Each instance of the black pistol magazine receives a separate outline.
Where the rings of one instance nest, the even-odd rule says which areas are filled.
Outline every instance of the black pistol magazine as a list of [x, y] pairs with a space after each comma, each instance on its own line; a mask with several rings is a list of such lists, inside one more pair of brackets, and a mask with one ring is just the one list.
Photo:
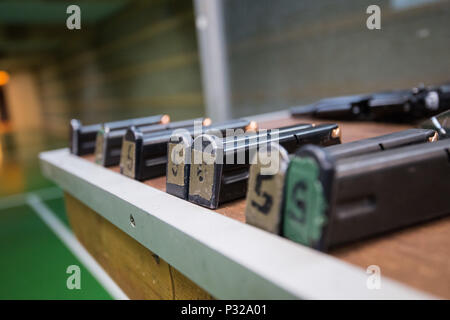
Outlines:
[[[114, 128], [107, 124], [106, 123], [98, 133], [95, 154], [95, 159], [96, 163], [107, 167], [112, 166], [119, 165], [123, 139], [129, 126], [117, 126]], [[172, 122], [155, 124], [151, 123], [142, 122], [132, 125], [140, 130], [143, 134], [155, 132], [160, 132], [166, 130], [188, 127], [193, 127], [196, 120], [204, 125], [207, 125], [211, 122], [209, 118], [198, 118], [194, 119]]]
[[214, 124], [205, 127], [201, 127], [198, 133], [194, 127], [172, 129], [160, 132], [144, 134], [137, 128], [129, 128], [124, 137], [120, 165], [120, 169], [121, 173], [127, 176], [140, 181], [160, 176], [165, 175], [167, 162], [167, 145], [170, 140], [176, 133], [183, 132], [192, 136], [204, 133], [206, 131], [215, 131], [221, 134], [228, 130], [234, 130], [239, 129], [244, 130], [250, 126], [254, 126], [254, 122], [243, 119], [237, 119]]
[[[290, 163], [290, 159], [282, 146], [277, 145], [279, 161], [278, 171], [274, 174], [263, 172], [264, 165], [259, 161], [251, 165], [246, 202], [246, 223], [250, 224], [270, 232], [277, 234], [281, 233], [282, 212], [285, 194], [288, 200], [293, 202], [287, 204], [290, 206], [298, 207], [298, 202], [296, 202], [298, 190], [285, 187], [286, 179], [291, 179], [289, 186], [296, 185], [296, 181], [302, 176], [292, 174], [287, 178], [286, 173]], [[371, 153], [380, 152], [413, 144], [428, 142], [433, 142], [437, 140], [437, 134], [435, 130], [421, 129], [409, 129], [389, 134], [342, 144], [333, 145], [324, 148], [330, 156], [336, 159]]]
[[[190, 135], [181, 135], [177, 137], [172, 137], [168, 144], [168, 161], [166, 178], [166, 192], [183, 199], [188, 199], [189, 184], [191, 155], [192, 139]], [[249, 140], [256, 140], [261, 137], [261, 135], [268, 139], [275, 134], [279, 136], [287, 134], [290, 132], [294, 133], [301, 129], [312, 127], [312, 124], [297, 124], [276, 129], [262, 130], [256, 132], [254, 131], [247, 132], [241, 135], [229, 136], [226, 137], [226, 143], [232, 143], [237, 146], [240, 144], [244, 144]]]
[[82, 125], [81, 121], [77, 119], [72, 119], [70, 122], [70, 152], [76, 155], [81, 156], [94, 153], [95, 149], [97, 132], [101, 129], [101, 124], [97, 124], [87, 125], [86, 126]]
[[[244, 197], [246, 193], [251, 156], [262, 147], [266, 147], [274, 141], [292, 151], [305, 144], [311, 143], [323, 145], [329, 145], [340, 143], [340, 127], [335, 124], [324, 124], [300, 129], [296, 132], [288, 132], [275, 138], [253, 140], [249, 138], [244, 145], [238, 145], [207, 135], [196, 137], [200, 142], [194, 140], [191, 157], [191, 164], [188, 201], [210, 208], [216, 208], [222, 203]], [[214, 161], [209, 161], [212, 156]]]
[[161, 123], [166, 123], [170, 121], [169, 115], [156, 115], [154, 116], [109, 122], [102, 124], [95, 124], [83, 126], [80, 120], [74, 119], [70, 120], [70, 149], [71, 153], [80, 156], [94, 153], [99, 142], [97, 140], [97, 134], [102, 131], [105, 126], [110, 130], [126, 129], [128, 126], [135, 125], [145, 125]]
[[300, 243], [324, 251], [342, 244], [432, 219], [450, 213], [450, 199], [448, 195], [450, 174], [449, 156], [450, 152], [450, 140], [446, 139], [435, 142], [417, 144], [376, 153], [342, 158], [336, 158], [326, 149], [311, 145], [301, 148], [291, 162], [287, 173], [285, 205], [283, 215], [284, 220], [282, 234], [286, 237]]

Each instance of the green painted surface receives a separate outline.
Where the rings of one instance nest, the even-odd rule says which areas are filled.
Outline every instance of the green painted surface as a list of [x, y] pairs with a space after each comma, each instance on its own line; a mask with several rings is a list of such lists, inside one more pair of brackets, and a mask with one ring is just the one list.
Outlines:
[[65, 211], [65, 205], [63, 197], [44, 201], [45, 205], [47, 205], [49, 209], [53, 210], [52, 211], [60, 220], [62, 222], [69, 228], [70, 228], [70, 226], [68, 218]]
[[[37, 158], [39, 151], [57, 148], [65, 146], [67, 140], [62, 137], [49, 136], [40, 131], [27, 131], [0, 134], [0, 145], [2, 157], [0, 163], [0, 209], [0, 234], [0, 299], [111, 299], [111, 297], [83, 265], [57, 237], [54, 233], [25, 202], [24, 193], [37, 191], [37, 194], [54, 194], [56, 198], [44, 200], [45, 204], [66, 227], [70, 228], [66, 214], [62, 192], [58, 192], [54, 185], [42, 176]], [[76, 265], [80, 267], [81, 273], [81, 290], [69, 290], [66, 285], [67, 278], [71, 275], [65, 272], [70, 265]]]
[[326, 217], [325, 213], [326, 207], [326, 201], [324, 197], [322, 184], [319, 179], [319, 166], [313, 159], [296, 157], [291, 160], [288, 170], [286, 183], [283, 231], [284, 236], [292, 240], [308, 246], [313, 246], [320, 238], [322, 234], [322, 228], [326, 221]]
[[[1, 267], [0, 280], [0, 299], [110, 299], [109, 295], [80, 262], [28, 206], [19, 206], [0, 211], [0, 254], [1, 258], [0, 263]], [[69, 276], [66, 272], [69, 265], [79, 265], [81, 272], [81, 289], [68, 290], [66, 283]], [[55, 200], [50, 207], [59, 207], [60, 205]]]

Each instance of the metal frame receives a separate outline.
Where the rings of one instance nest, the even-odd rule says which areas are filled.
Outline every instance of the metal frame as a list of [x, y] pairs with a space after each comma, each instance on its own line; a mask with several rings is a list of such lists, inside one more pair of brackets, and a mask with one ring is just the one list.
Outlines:
[[205, 99], [206, 111], [207, 116], [211, 118], [215, 121], [223, 121], [231, 118], [231, 111], [230, 107], [228, 67], [227, 52], [224, 39], [224, 28], [222, 11], [223, 5], [222, 0], [194, 0], [196, 19], [197, 34], [201, 65], [203, 90]]
[[[70, 154], [68, 148], [40, 153], [40, 157], [42, 170], [45, 176], [52, 180], [65, 190], [162, 258], [216, 298], [225, 299], [402, 299], [415, 299], [432, 298], [432, 296], [383, 277], [381, 290], [370, 290], [366, 288], [367, 275], [364, 270], [327, 255], [203, 208], [131, 179], [76, 156]], [[130, 216], [134, 219], [135, 227], [130, 222]]]

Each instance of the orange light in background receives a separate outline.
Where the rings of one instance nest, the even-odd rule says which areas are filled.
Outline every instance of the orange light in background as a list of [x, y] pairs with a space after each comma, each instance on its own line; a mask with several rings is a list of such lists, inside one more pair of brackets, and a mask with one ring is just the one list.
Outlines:
[[256, 121], [250, 121], [249, 125], [244, 129], [247, 131], [256, 131], [258, 129], [258, 125]]
[[3, 158], [3, 153], [1, 141], [0, 142], [0, 171], [2, 170]]
[[8, 72], [1, 70], [0, 71], [0, 86], [6, 85], [9, 82], [10, 76]]
[[166, 114], [162, 116], [161, 121], [162, 124], [166, 124], [170, 122], [170, 116]]
[[210, 118], [205, 118], [203, 121], [202, 125], [205, 126], [210, 126], [212, 122]]

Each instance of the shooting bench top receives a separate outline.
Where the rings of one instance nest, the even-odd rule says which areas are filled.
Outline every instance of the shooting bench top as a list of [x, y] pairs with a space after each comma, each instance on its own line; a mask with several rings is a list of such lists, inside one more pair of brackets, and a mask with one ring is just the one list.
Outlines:
[[[450, 298], [450, 216], [341, 247], [328, 253], [321, 253], [278, 236], [245, 224], [245, 200], [230, 202], [215, 210], [209, 210], [165, 193], [165, 177], [155, 178], [142, 183], [120, 175], [118, 167], [104, 168], [94, 163], [93, 156], [78, 157], [70, 154], [68, 148], [40, 153], [43, 174], [64, 189], [67, 213], [74, 233], [85, 247], [131, 299], [331, 299]], [[342, 142], [348, 142], [411, 128], [407, 125], [355, 122], [338, 122], [342, 130]], [[285, 111], [251, 118], [258, 121], [260, 128], [273, 128], [304, 122], [326, 122], [307, 119], [291, 118]], [[366, 286], [369, 275], [365, 270], [372, 265], [380, 266], [381, 273], [381, 289], [370, 289]]]

